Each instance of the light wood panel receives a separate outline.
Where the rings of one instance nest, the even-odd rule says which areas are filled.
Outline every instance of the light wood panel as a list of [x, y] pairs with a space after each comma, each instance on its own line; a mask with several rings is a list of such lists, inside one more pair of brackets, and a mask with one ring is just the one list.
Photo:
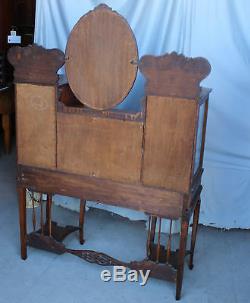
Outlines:
[[32, 165], [38, 167], [51, 168], [55, 168], [56, 164], [56, 118], [55, 107], [56, 89], [52, 86], [43, 86], [27, 84], [16, 84], [16, 110], [17, 132], [17, 142], [18, 162], [19, 164]]
[[143, 184], [153, 186], [161, 187], [186, 193], [189, 189], [191, 173], [191, 168], [193, 160], [193, 152], [195, 136], [195, 132], [197, 108], [197, 102], [193, 100], [181, 99], [167, 97], [149, 96], [147, 100], [146, 129], [145, 127], [145, 145], [143, 171]]
[[74, 27], [69, 37], [66, 50], [66, 71], [70, 86], [73, 92], [82, 103], [94, 109], [109, 109], [122, 101], [129, 92], [134, 82], [137, 71], [137, 65], [131, 64], [131, 61], [138, 59], [137, 46], [134, 35], [127, 22], [124, 18], [105, 5], [100, 5], [95, 9], [82, 17]]
[[58, 137], [58, 148], [57, 152], [58, 160], [58, 169], [61, 170], [82, 175], [103, 178], [107, 178], [118, 181], [139, 182], [140, 178], [142, 150], [143, 122], [127, 121], [117, 119], [101, 118], [82, 113], [80, 114], [66, 114], [58, 112], [58, 123], [57, 127]]

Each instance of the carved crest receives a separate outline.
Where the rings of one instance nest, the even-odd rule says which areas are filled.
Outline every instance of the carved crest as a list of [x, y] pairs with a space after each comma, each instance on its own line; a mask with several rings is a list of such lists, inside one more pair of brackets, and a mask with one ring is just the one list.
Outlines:
[[209, 75], [211, 68], [209, 62], [205, 59], [200, 57], [196, 58], [188, 58], [175, 52], [161, 56], [156, 56], [146, 55], [141, 58], [139, 64], [139, 68], [147, 80], [146, 87], [146, 95], [172, 96], [175, 97], [188, 98], [192, 99], [197, 97], [200, 92], [200, 82]]
[[15, 69], [14, 74], [14, 78], [15, 82], [29, 83], [33, 83], [49, 85], [54, 84], [58, 81], [58, 77], [57, 72], [59, 68], [63, 66], [64, 62], [64, 53], [57, 49], [51, 49], [47, 50], [41, 46], [34, 45], [36, 44], [25, 47], [13, 47], [9, 50], [8, 55], [8, 59]]

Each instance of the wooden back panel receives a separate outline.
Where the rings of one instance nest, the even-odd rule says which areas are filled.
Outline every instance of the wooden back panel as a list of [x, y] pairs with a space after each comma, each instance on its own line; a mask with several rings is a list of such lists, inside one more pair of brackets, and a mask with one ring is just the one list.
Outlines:
[[194, 100], [183, 99], [170, 97], [148, 96], [147, 101], [147, 108], [145, 134], [144, 156], [142, 181], [144, 185], [163, 187], [167, 189], [182, 192], [188, 192], [192, 170], [195, 136], [197, 120], [197, 111], [198, 103]]
[[122, 120], [105, 117], [100, 117], [88, 114], [83, 112], [78, 114], [64, 113], [59, 112], [57, 122], [57, 138], [58, 142], [57, 157], [58, 157], [57, 168], [60, 170], [81, 175], [121, 181], [132, 182], [138, 183], [140, 179], [142, 152], [143, 122]]
[[28, 84], [24, 84], [16, 83], [16, 113], [17, 135], [17, 143], [18, 163], [25, 165], [52, 169], [56, 167], [56, 111], [55, 107], [56, 93], [56, 88], [53, 86], [44, 86]]

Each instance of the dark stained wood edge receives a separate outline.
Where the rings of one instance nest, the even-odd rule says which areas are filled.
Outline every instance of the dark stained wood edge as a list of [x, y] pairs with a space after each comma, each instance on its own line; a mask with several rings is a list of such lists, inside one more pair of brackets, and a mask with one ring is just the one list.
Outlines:
[[[18, 166], [18, 170], [17, 185], [20, 187], [25, 187], [38, 192], [55, 193], [87, 200], [91, 200], [106, 203], [112, 205], [129, 208], [145, 212], [158, 216], [167, 218], [176, 219], [180, 217], [182, 213], [183, 203], [183, 194], [153, 187], [144, 186], [140, 184], [129, 184], [93, 177], [89, 177], [39, 168], [35, 168], [19, 165]], [[152, 209], [154, 209], [153, 214]]]
[[[202, 103], [201, 100], [199, 106], [197, 106], [196, 119], [197, 126], [195, 132], [195, 138], [193, 148], [193, 152], [192, 167], [190, 177], [191, 192], [194, 192], [196, 189], [201, 183], [201, 178], [203, 171], [203, 164], [204, 150], [205, 146], [206, 134], [207, 116], [208, 112], [209, 94], [211, 90], [207, 89], [206, 91], [200, 99], [203, 99]], [[203, 124], [202, 131], [202, 137], [200, 154], [199, 165], [196, 172], [194, 172], [194, 166], [196, 151], [197, 138], [198, 132], [198, 128], [200, 111], [200, 107], [204, 102], [205, 103], [204, 105], [205, 107]]]
[[8, 58], [9, 62], [13, 65], [14, 69], [14, 79], [15, 83], [26, 83], [46, 85], [55, 85], [59, 78], [57, 72], [64, 64], [64, 54], [61, 50], [57, 49], [45, 49], [44, 47], [34, 44], [26, 47], [13, 47], [9, 50], [8, 54]]
[[191, 192], [191, 197], [193, 192], [194, 193], [197, 190], [201, 183], [201, 179], [204, 169], [201, 167], [200, 166], [197, 170], [197, 171], [193, 177], [192, 179]]
[[194, 99], [198, 97], [200, 93], [200, 82], [210, 74], [211, 67], [208, 61], [204, 58], [199, 57], [195, 58], [189, 58], [175, 52], [160, 56], [144, 55], [139, 62], [139, 68], [140, 70], [147, 80], [146, 85], [146, 94], [151, 95], [175, 97], [191, 99]]
[[91, 109], [85, 106], [78, 107], [76, 106], [67, 106], [62, 103], [62, 102], [57, 102], [57, 112], [59, 112], [67, 114], [77, 114], [81, 115], [81, 114], [90, 116], [92, 117], [107, 118], [120, 120], [127, 121], [144, 122], [144, 118], [145, 114], [143, 110], [143, 112], [128, 112], [121, 110], [116, 109], [106, 110], [97, 110]]
[[193, 192], [191, 196], [189, 201], [188, 202], [189, 204], [187, 206], [186, 212], [185, 214], [188, 219], [188, 221], [191, 217], [193, 213], [197, 203], [200, 198], [200, 194], [201, 194], [203, 188], [202, 185], [199, 185], [195, 192]]
[[193, 180], [194, 172], [195, 157], [196, 151], [197, 137], [198, 131], [199, 113], [200, 105], [197, 101], [195, 104], [196, 109], [195, 110], [195, 123], [193, 124], [192, 131], [193, 136], [192, 149], [192, 156], [190, 164], [191, 164], [189, 172], [189, 192], [191, 188]]
[[71, 89], [68, 83], [64, 83], [58, 86], [58, 93], [57, 112], [65, 113], [70, 114], [84, 114], [96, 117], [101, 117], [105, 118], [116, 119], [126, 121], [131, 121], [144, 122], [145, 118], [146, 109], [146, 97], [143, 97], [140, 101], [140, 105], [141, 111], [126, 111], [119, 109], [115, 108], [107, 110], [96, 110], [88, 107], [83, 104], [76, 98]]
[[202, 139], [200, 155], [199, 167], [202, 168], [203, 164], [204, 154], [205, 147], [206, 135], [207, 121], [208, 113], [209, 101], [209, 97], [207, 96], [206, 102], [205, 107], [204, 118], [203, 122]]

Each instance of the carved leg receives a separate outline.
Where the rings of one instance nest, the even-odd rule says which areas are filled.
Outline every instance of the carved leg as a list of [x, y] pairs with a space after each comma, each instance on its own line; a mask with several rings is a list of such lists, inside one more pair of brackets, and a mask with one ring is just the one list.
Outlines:
[[184, 261], [186, 253], [186, 245], [188, 233], [188, 220], [184, 218], [183, 220], [182, 218], [181, 228], [181, 232], [180, 245], [178, 255], [178, 265], [177, 272], [176, 291], [176, 300], [179, 300], [181, 296], [182, 283], [183, 279], [184, 265]]
[[[47, 194], [46, 212], [46, 224], [48, 228], [48, 235], [51, 236], [52, 232], [51, 216], [52, 200], [52, 196], [51, 194]], [[41, 202], [42, 204], [42, 200], [41, 198]]]
[[22, 187], [19, 187], [18, 190], [19, 208], [19, 214], [20, 232], [21, 251], [21, 257], [24, 261], [27, 257], [27, 242], [26, 244], [27, 236], [26, 215], [26, 189]]
[[190, 252], [189, 267], [191, 271], [193, 268], [193, 261], [194, 251], [195, 247], [196, 239], [197, 232], [199, 219], [200, 207], [200, 199], [199, 199], [195, 208], [193, 218], [193, 225], [192, 229], [191, 244]]
[[4, 149], [5, 153], [9, 154], [11, 150], [11, 118], [9, 114], [3, 114], [2, 117], [2, 125], [3, 131], [4, 145]]
[[79, 223], [79, 240], [81, 245], [83, 245], [85, 240], [84, 239], [84, 224], [85, 210], [86, 202], [85, 200], [81, 200], [80, 202], [80, 206]]

